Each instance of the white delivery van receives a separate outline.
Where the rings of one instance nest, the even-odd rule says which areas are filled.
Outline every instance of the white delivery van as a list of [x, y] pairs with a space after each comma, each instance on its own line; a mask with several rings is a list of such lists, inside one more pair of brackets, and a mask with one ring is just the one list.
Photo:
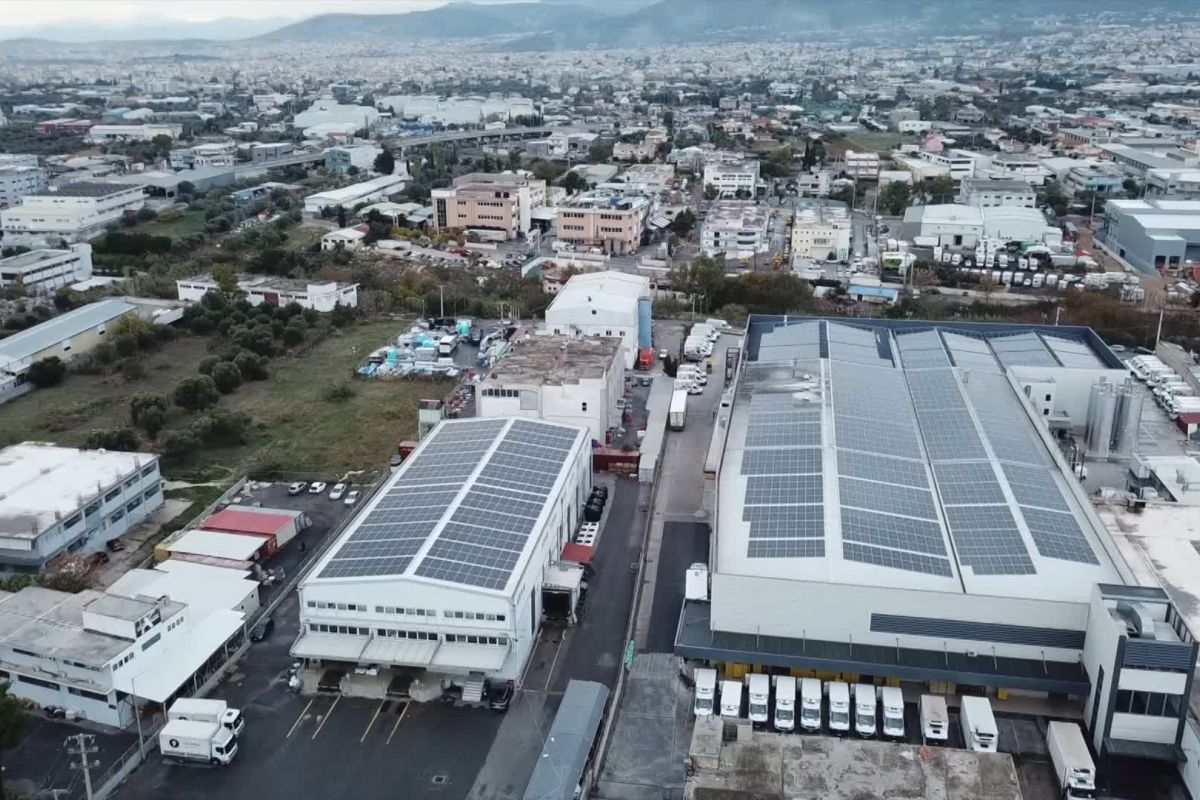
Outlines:
[[989, 700], [985, 697], [965, 696], [961, 698], [960, 717], [960, 724], [966, 748], [978, 752], [996, 752], [998, 743], [998, 731]]
[[229, 707], [225, 700], [201, 698], [179, 698], [173, 702], [168, 711], [167, 718], [172, 721], [177, 720], [216, 723], [228, 730], [235, 736], [239, 736], [245, 728], [245, 721], [239, 709]]
[[829, 730], [838, 735], [847, 734], [850, 730], [851, 724], [850, 719], [851, 715], [849, 687], [847, 683], [839, 681], [827, 681], [825, 686], [829, 701]]
[[720, 708], [720, 716], [732, 719], [741, 717], [742, 686], [740, 682], [732, 680], [721, 681]]
[[1095, 768], [1090, 752], [1079, 725], [1071, 722], [1051, 721], [1048, 726], [1047, 737], [1047, 744], [1058, 783], [1064, 800], [1090, 800], [1096, 797]]
[[717, 674], [715, 669], [709, 668], [697, 668], [694, 673], [695, 681], [695, 689], [694, 712], [695, 716], [700, 717], [710, 716], [714, 713], [715, 707]]
[[904, 717], [905, 707], [903, 694], [900, 688], [896, 687], [885, 686], [879, 688], [879, 697], [882, 708], [882, 735], [888, 738], [901, 739], [905, 738], [905, 721]]
[[745, 676], [745, 681], [749, 695], [749, 718], [756, 727], [765, 727], [768, 723], [769, 715], [770, 675], [758, 673], [752, 673]]
[[800, 682], [800, 701], [801, 705], [800, 718], [800, 725], [803, 730], [812, 732], [819, 731], [822, 726], [822, 689], [821, 680], [814, 678], [802, 678]]
[[946, 743], [949, 738], [949, 717], [945, 698], [937, 695], [923, 694], [920, 701], [920, 716], [922, 739], [923, 744], [938, 743]]
[[854, 713], [854, 727], [857, 734], [864, 738], [871, 738], [876, 735], [877, 721], [877, 714], [876, 691], [873, 685], [858, 683], [853, 685]]
[[773, 679], [775, 689], [774, 728], [778, 731], [792, 731], [795, 727], [796, 692], [796, 678], [785, 675], [775, 675]]

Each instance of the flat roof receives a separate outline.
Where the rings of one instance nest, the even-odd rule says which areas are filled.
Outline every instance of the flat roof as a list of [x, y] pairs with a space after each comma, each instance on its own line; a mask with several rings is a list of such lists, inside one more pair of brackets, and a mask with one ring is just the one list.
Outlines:
[[136, 471], [154, 462], [157, 457], [152, 454], [115, 451], [81, 450], [44, 443], [26, 442], [0, 449], [0, 537], [32, 538], [72, 514]]
[[169, 551], [239, 561], [250, 561], [264, 545], [264, 538], [259, 536], [197, 529], [187, 532], [168, 546]]
[[229, 610], [213, 610], [194, 620], [186, 630], [164, 640], [157, 646], [139, 654], [130, 665], [113, 673], [113, 687], [119, 690], [154, 702], [163, 703], [187, 681], [232, 637], [242, 628], [244, 620], [242, 613]]
[[77, 335], [137, 310], [137, 306], [122, 299], [111, 298], [86, 305], [0, 340], [0, 370], [4, 370], [7, 362], [19, 362]]
[[306, 202], [316, 199], [335, 203], [342, 200], [352, 200], [362, 196], [387, 189], [407, 181], [407, 175], [392, 175], [383, 176], [337, 189], [330, 190], [309, 195], [304, 198]]
[[130, 191], [131, 187], [123, 183], [104, 182], [78, 181], [61, 185], [57, 190], [39, 192], [28, 196], [35, 197], [105, 197], [111, 195]]
[[716, 572], [787, 579], [1080, 602], [1094, 582], [1122, 582], [1105, 546], [1106, 533], [1046, 430], [1036, 419], [1007, 370], [1025, 366], [1058, 369], [1120, 367], [1120, 363], [1088, 329], [1021, 326], [976, 326], [935, 323], [862, 325], [814, 318], [754, 317], [747, 341], [748, 362], [739, 375], [719, 477]]
[[529, 383], [558, 386], [577, 383], [584, 378], [603, 378], [622, 349], [622, 339], [615, 337], [592, 337], [578, 338], [560, 335], [534, 335], [526, 338], [513, 345], [500, 361], [484, 377], [482, 384]]
[[74, 251], [63, 249], [38, 249], [15, 255], [8, 258], [0, 259], [0, 270], [14, 270], [24, 272], [34, 268], [49, 260], [77, 255]]
[[228, 507], [210, 516], [203, 521], [201, 527], [208, 530], [235, 532], [245, 532], [261, 534], [274, 534], [283, 528], [293, 525], [296, 518], [303, 514], [299, 511], [252, 508], [243, 509]]
[[493, 594], [506, 594], [539, 544], [554, 499], [571, 476], [581, 450], [589, 444], [587, 428], [532, 419], [478, 418], [443, 421], [432, 431], [347, 527], [304, 582], [404, 580], [434, 583]]
[[553, 314], [576, 308], [592, 308], [598, 306], [605, 306], [626, 310], [630, 304], [650, 295], [649, 278], [611, 270], [599, 272], [575, 274], [562, 286], [547, 310], [545, 319], [549, 319]]

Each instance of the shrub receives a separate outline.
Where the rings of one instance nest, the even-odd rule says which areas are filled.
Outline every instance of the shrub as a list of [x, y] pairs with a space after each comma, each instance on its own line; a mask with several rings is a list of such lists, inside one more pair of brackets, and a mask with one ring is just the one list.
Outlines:
[[136, 431], [126, 426], [118, 428], [93, 430], [89, 435], [84, 445], [84, 449], [101, 449], [127, 451], [135, 451], [138, 446], [138, 437]]
[[355, 390], [347, 383], [338, 383], [328, 386], [324, 393], [324, 399], [331, 402], [343, 402], [353, 398], [356, 394]]
[[208, 376], [200, 375], [186, 378], [177, 385], [174, 394], [174, 401], [176, 405], [193, 412], [200, 411], [215, 405], [220, 400], [220, 394], [212, 378]]
[[235, 364], [228, 361], [221, 361], [214, 366], [210, 374], [217, 390], [223, 394], [229, 394], [242, 384], [242, 376], [240, 370]]
[[30, 365], [26, 375], [27, 379], [37, 388], [45, 388], [60, 384], [66, 376], [67, 366], [58, 356], [51, 356], [35, 362]]

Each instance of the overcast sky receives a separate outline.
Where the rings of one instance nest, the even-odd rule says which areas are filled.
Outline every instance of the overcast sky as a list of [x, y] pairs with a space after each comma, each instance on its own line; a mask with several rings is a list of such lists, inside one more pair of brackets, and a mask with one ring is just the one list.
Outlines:
[[[339, 11], [361, 13], [398, 13], [443, 5], [447, 0], [0, 0], [0, 31], [10, 34], [21, 29], [66, 22], [85, 24], [90, 21], [107, 24], [151, 18], [168, 19], [186, 22], [203, 22], [226, 18], [259, 19], [299, 19], [322, 13]], [[475, 2], [494, 2], [498, 0], [475, 0]]]

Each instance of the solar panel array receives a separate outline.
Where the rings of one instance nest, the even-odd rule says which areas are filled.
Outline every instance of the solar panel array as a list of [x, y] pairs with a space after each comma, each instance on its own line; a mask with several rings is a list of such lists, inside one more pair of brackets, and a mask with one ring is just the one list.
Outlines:
[[742, 454], [741, 473], [747, 479], [742, 519], [749, 524], [748, 558], [819, 558], [825, 555], [824, 535], [821, 430], [821, 404], [801, 402], [793, 393], [761, 394], [751, 396], [747, 433]]
[[489, 589], [502, 589], [505, 585], [535, 529], [538, 519], [580, 433], [573, 429], [530, 420], [480, 420], [440, 425], [323, 568], [318, 578], [360, 577], [403, 574], [423, 550], [414, 575]]
[[988, 341], [1000, 362], [1006, 367], [1019, 366], [1039, 366], [1054, 367], [1059, 366], [1058, 361], [1043, 343], [1040, 337], [1035, 332], [1023, 332], [1023, 333], [992, 336]]
[[826, 331], [829, 357], [837, 361], [867, 364], [892, 366], [892, 360], [881, 353], [876, 330], [836, 323], [827, 323]]
[[911, 332], [896, 332], [895, 338], [900, 354], [904, 370], [950, 366], [950, 361], [938, 331], [934, 330]]
[[1087, 343], [1076, 338], [1049, 334], [1045, 334], [1042, 339], [1064, 366], [1074, 368], [1105, 368], [1104, 364]]
[[977, 370], [999, 371], [999, 365], [986, 339], [981, 336], [945, 331], [941, 331], [942, 335], [955, 366]]
[[805, 360], [817, 360], [820, 356], [820, 322], [810, 321], [791, 325], [781, 326], [761, 336], [757, 362]]

